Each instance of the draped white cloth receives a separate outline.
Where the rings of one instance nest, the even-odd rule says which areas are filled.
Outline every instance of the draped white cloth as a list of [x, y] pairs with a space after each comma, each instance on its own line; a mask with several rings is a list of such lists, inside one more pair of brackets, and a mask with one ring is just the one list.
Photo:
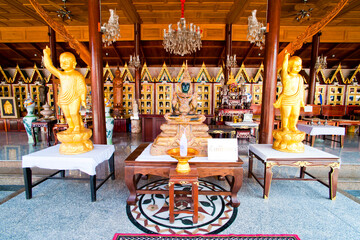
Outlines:
[[263, 160], [266, 162], [269, 159], [286, 159], [290, 160], [297, 159], [337, 159], [340, 163], [340, 159], [339, 157], [309, 146], [305, 145], [305, 151], [302, 153], [291, 153], [278, 151], [272, 148], [272, 144], [250, 144], [249, 147], [249, 151], [251, 151], [258, 156]]
[[47, 169], [70, 170], [79, 170], [90, 175], [96, 175], [96, 166], [103, 162], [107, 160], [111, 157], [115, 150], [114, 145], [102, 145], [94, 144], [94, 150], [85, 153], [74, 155], [66, 155], [60, 154], [59, 150], [60, 144], [54, 146], [26, 155], [22, 156], [22, 167], [25, 168], [37, 167]]
[[345, 135], [345, 129], [344, 127], [340, 127], [325, 125], [312, 125], [298, 124], [297, 126], [298, 130], [302, 131], [310, 135]]

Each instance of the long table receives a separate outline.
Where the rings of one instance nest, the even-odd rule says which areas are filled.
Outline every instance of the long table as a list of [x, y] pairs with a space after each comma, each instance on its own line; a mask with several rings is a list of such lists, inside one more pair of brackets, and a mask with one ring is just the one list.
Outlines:
[[[150, 145], [146, 143], [140, 145], [129, 155], [125, 161], [125, 182], [130, 194], [127, 200], [128, 205], [135, 205], [137, 194], [169, 194], [168, 190], [145, 190], [138, 187], [138, 183], [142, 175], [154, 175], [166, 178], [169, 178], [170, 168], [176, 166], [177, 160], [173, 159], [169, 156], [150, 156]], [[233, 207], [239, 207], [240, 202], [236, 196], [242, 185], [243, 179], [243, 161], [239, 159], [236, 161], [229, 161], [225, 160], [220, 162], [209, 161], [207, 157], [195, 157], [189, 161], [190, 164], [196, 166], [198, 173], [198, 177], [201, 178], [212, 176], [223, 176], [228, 182], [230, 186], [230, 190], [220, 191], [199, 191], [198, 195], [220, 195], [231, 196], [231, 203]], [[180, 191], [182, 194], [187, 193]]]

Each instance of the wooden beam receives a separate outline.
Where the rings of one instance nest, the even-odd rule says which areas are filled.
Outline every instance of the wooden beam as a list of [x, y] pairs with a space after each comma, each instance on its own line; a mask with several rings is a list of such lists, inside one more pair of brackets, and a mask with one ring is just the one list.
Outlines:
[[354, 0], [350, 2], [336, 15], [336, 17], [334, 19], [340, 18], [341, 17], [347, 13], [351, 10], [353, 10], [359, 7], [360, 7], [360, 1], [356, 0]]
[[47, 25], [47, 23], [32, 9], [25, 7], [23, 4], [16, 0], [4, 0], [4, 2], [13, 8], [21, 12], [22, 12], [29, 17], [45, 25]]
[[27, 61], [33, 64], [33, 61], [30, 60], [28, 56], [27, 56], [23, 53], [15, 48], [10, 44], [6, 43], [3, 44], [5, 45], [14, 52], [25, 59]]
[[136, 10], [136, 9], [131, 0], [122, 0], [121, 3], [118, 4], [119, 8], [122, 9], [122, 10], [124, 14], [128, 19], [131, 23], [135, 24], [136, 23], [141, 24], [142, 22], [140, 16]]
[[[324, 52], [321, 53], [321, 55], [326, 56], [332, 51], [341, 45], [339, 44], [341, 43], [339, 43], [335, 44], [335, 45]], [[320, 56], [320, 53], [319, 54]]]
[[62, 43], [57, 42], [57, 45], [60, 46], [60, 47], [64, 53], [65, 52], [67, 51], [62, 44]]
[[4, 61], [10, 64], [11, 66], [8, 65], [8, 66], [5, 67], [14, 67], [18, 64], [8, 58], [3, 56], [4, 55], [0, 54], [0, 58], [1, 60], [0, 61]]
[[124, 65], [124, 62], [117, 48], [117, 43], [115, 42], [113, 42], [112, 46], [114, 51], [115, 51], [116, 54], [120, 61], [121, 65]]
[[225, 52], [225, 46], [224, 46], [222, 51], [218, 58], [219, 58], [218, 63], [217, 65], [220, 66], [222, 59], [223, 61], [223, 56]]
[[140, 51], [142, 55], [142, 62], [145, 63], [146, 63], [146, 57], [143, 50], [143, 47], [140, 43]]
[[333, 61], [335, 62], [328, 67], [331, 68], [335, 66], [337, 66], [343, 61], [346, 59], [352, 60], [350, 58], [352, 57], [360, 54], [360, 47], [359, 47], [355, 50], [350, 50], [344, 54], [343, 53], [343, 57], [339, 58], [339, 60], [337, 61]]
[[229, 13], [227, 15], [226, 20], [226, 24], [234, 24], [239, 18], [239, 17], [243, 15], [243, 14], [250, 2], [249, 0], [235, 0], [234, 3], [231, 8]]
[[307, 44], [304, 44], [302, 48], [294, 52], [296, 53], [292, 54], [295, 56], [300, 56], [304, 51], [308, 49], [311, 45], [310, 43], [305, 43]]
[[241, 65], [240, 66], [245, 63], [245, 62], [254, 46], [256, 45], [252, 43], [251, 43], [245, 55], [241, 61]]
[[34, 49], [35, 48], [40, 57], [41, 56], [43, 55], [43, 52], [41, 48], [39, 47], [34, 43], [30, 43], [31, 45], [31, 47], [32, 45]]

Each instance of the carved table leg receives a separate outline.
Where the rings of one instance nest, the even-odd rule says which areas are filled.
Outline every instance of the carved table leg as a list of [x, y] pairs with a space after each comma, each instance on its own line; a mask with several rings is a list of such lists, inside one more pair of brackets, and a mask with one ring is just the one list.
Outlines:
[[34, 144], [33, 142], [33, 146], [36, 146], [36, 142], [35, 129], [34, 128], [36, 127], [31, 127], [33, 140]]
[[50, 132], [48, 127], [44, 127], [45, 134], [47, 146], [50, 146], [50, 133], [49, 135]]
[[315, 140], [316, 136], [314, 135], [309, 137], [311, 137], [310, 144], [312, 148], [314, 145]]
[[306, 167], [301, 167], [300, 170], [300, 178], [304, 178], [306, 169]]
[[248, 178], [251, 178], [252, 176], [253, 162], [253, 155], [250, 151], [249, 159], [248, 174]]
[[267, 199], [269, 195], [271, 183], [273, 173], [272, 172], [272, 166], [271, 162], [267, 162], [265, 165], [264, 174], [264, 189], [263, 198]]
[[131, 205], [135, 205], [136, 201], [136, 186], [134, 172], [134, 167], [130, 166], [125, 166], [125, 183], [130, 193], [130, 194], [127, 200], [127, 204]]
[[175, 205], [174, 200], [174, 187], [175, 183], [173, 182], [169, 182], [169, 221], [170, 223], [174, 223], [174, 203]]
[[233, 207], [238, 207], [240, 204], [240, 202], [237, 197], [237, 194], [241, 187], [243, 182], [243, 168], [239, 168], [241, 169], [236, 169], [234, 173], [232, 186], [231, 189], [231, 203]]
[[336, 198], [337, 187], [338, 175], [338, 167], [331, 167], [331, 169], [329, 173], [329, 188], [330, 198], [331, 200], [335, 200]]

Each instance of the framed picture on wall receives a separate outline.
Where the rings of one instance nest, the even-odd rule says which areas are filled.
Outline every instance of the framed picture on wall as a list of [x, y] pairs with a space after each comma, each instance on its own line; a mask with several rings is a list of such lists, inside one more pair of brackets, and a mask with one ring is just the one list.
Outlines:
[[1, 117], [4, 118], [18, 118], [18, 107], [16, 102], [15, 97], [0, 97], [0, 109]]

